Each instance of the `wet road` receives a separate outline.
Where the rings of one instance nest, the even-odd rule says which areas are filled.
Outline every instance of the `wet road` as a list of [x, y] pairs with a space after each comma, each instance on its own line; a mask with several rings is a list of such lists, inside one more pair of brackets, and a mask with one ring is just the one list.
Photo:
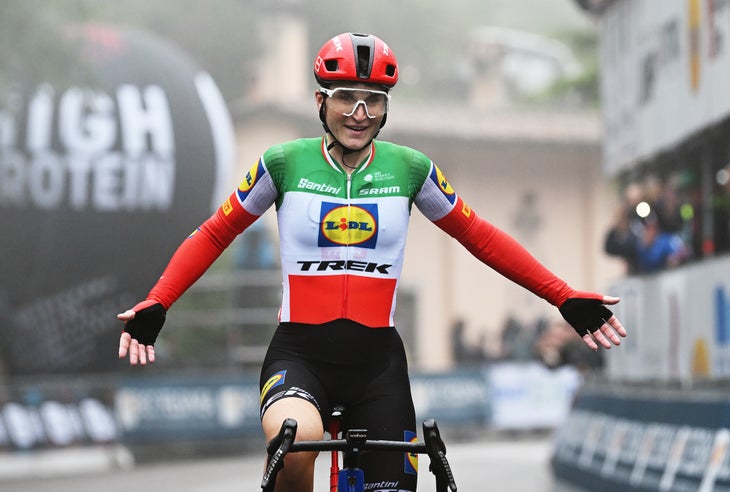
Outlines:
[[[158, 463], [146, 466], [137, 465], [124, 469], [97, 471], [69, 475], [48, 473], [48, 478], [18, 478], [0, 481], [0, 491], [45, 492], [127, 492], [145, 490], [184, 492], [254, 492], [259, 490], [262, 466], [261, 457], [247, 455], [234, 457], [180, 460], [174, 463]], [[447, 444], [447, 452], [460, 492], [479, 492], [487, 490], [515, 492], [554, 492], [558, 490], [553, 481], [548, 464], [551, 443], [549, 435], [511, 438], [501, 437], [475, 442]], [[323, 456], [318, 460], [315, 491], [327, 491], [328, 473], [328, 458]], [[425, 465], [420, 472], [418, 492], [435, 492], [435, 487]], [[59, 470], [63, 469], [63, 464], [57, 464]], [[428, 458], [422, 458], [424, 464]]]

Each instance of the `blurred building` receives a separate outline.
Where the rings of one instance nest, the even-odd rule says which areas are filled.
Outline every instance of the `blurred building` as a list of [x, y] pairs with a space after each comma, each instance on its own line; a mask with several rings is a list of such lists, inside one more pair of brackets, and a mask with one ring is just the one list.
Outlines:
[[469, 77], [468, 85], [471, 105], [480, 109], [500, 108], [507, 107], [516, 99], [538, 96], [548, 90], [550, 86], [562, 78], [577, 76], [581, 71], [581, 65], [568, 47], [559, 41], [535, 33], [495, 26], [484, 26], [473, 31], [469, 37], [470, 57], [467, 61], [466, 73]]

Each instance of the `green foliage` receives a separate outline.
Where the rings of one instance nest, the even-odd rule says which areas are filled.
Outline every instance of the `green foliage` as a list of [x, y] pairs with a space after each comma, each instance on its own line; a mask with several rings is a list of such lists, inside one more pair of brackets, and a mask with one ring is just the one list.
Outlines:
[[452, 0], [446, 8], [440, 0], [373, 0], [366, 2], [326, 0], [218, 0], [207, 2], [195, 0], [61, 0], [50, 2], [42, 0], [3, 0], [0, 4], [0, 91], [13, 79], [53, 80], [63, 76], [74, 59], [73, 46], [58, 42], [60, 33], [69, 25], [89, 21], [120, 26], [127, 25], [148, 30], [176, 44], [214, 77], [226, 100], [232, 101], [245, 95], [254, 84], [258, 63], [265, 58], [278, 33], [272, 27], [271, 19], [284, 22], [296, 18], [304, 19], [309, 33], [308, 48], [311, 59], [325, 40], [342, 31], [371, 32], [385, 39], [398, 55], [402, 70], [402, 82], [398, 88], [398, 98], [460, 100], [464, 94], [464, 74], [469, 62], [468, 37], [473, 29], [488, 25], [507, 27], [546, 34], [558, 32], [556, 37], [595, 60], [584, 64], [589, 69], [578, 79], [563, 81], [544, 97], [562, 99], [568, 93], [579, 93], [581, 98], [593, 99], [597, 93], [595, 50], [595, 30], [587, 16], [576, 9], [572, 0], [533, 0], [529, 3], [488, 0]]
[[89, 22], [146, 29], [176, 44], [213, 75], [226, 98], [233, 99], [244, 93], [250, 81], [251, 65], [258, 55], [257, 13], [245, 2], [237, 0], [217, 0], [213, 2], [202, 2], [195, 0], [158, 1], [142, 0], [126, 0], [122, 2], [107, 0], [67, 0], [50, 2], [42, 0], [3, 0], [0, 4], [0, 93], [5, 93], [11, 83], [22, 81], [43, 81], [63, 83], [80, 66], [77, 50], [73, 43], [73, 38], [65, 35], [70, 27]]
[[598, 54], [598, 33], [591, 30], [572, 30], [558, 33], [554, 37], [567, 45], [581, 64], [583, 70], [576, 75], [559, 79], [545, 92], [529, 100], [530, 103], [551, 105], [558, 104], [565, 104], [583, 107], [598, 107], [600, 103], [600, 78]]
[[10, 85], [22, 81], [34, 81], [63, 82], [63, 78], [68, 75], [68, 67], [75, 62], [75, 49], [72, 39], [63, 35], [65, 26], [83, 19], [87, 15], [82, 2], [49, 2], [41, 0], [4, 0], [0, 5], [0, 93], [5, 94]]
[[176, 44], [214, 77], [226, 100], [233, 100], [244, 94], [252, 82], [253, 64], [261, 53], [259, 26], [260, 17], [259, 7], [254, 2], [237, 0], [217, 0], [213, 1], [185, 0], [166, 1], [136, 0], [115, 1], [109, 0], [74, 0], [94, 8], [94, 20], [113, 25], [128, 25], [146, 29]]

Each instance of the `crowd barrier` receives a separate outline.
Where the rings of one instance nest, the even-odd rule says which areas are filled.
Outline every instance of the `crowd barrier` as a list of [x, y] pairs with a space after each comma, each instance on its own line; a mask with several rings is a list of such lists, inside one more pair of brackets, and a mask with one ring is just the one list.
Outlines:
[[[35, 387], [31, 384], [13, 390], [12, 396], [0, 401], [0, 449], [7, 451], [58, 448], [91, 444], [148, 442], [181, 439], [226, 439], [260, 435], [258, 378], [252, 374], [239, 376], [143, 377], [115, 381], [112, 388], [93, 394], [75, 388], [71, 391], [63, 388], [63, 382]], [[412, 373], [412, 390], [418, 419], [433, 418], [445, 425], [468, 425], [489, 426], [499, 429], [525, 429], [557, 426], [567, 414], [571, 398], [580, 380], [573, 368], [550, 370], [536, 363], [501, 363], [482, 367], [435, 373]]]
[[649, 385], [637, 386], [610, 384], [596, 385], [585, 383], [577, 393], [572, 411], [557, 430], [551, 463], [554, 474], [560, 481], [572, 484], [582, 489], [597, 492], [622, 490], [642, 492], [657, 491], [670, 491], [730, 492], [730, 453], [727, 446], [730, 441], [730, 399], [727, 388], [718, 387], [702, 389], [664, 388]]

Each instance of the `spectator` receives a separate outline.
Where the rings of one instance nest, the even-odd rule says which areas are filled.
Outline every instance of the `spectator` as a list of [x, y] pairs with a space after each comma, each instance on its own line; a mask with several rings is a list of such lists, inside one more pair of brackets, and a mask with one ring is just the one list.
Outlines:
[[622, 208], [618, 213], [614, 224], [609, 230], [604, 241], [604, 251], [609, 255], [623, 258], [626, 264], [628, 274], [633, 274], [638, 271], [637, 258], [638, 245], [642, 226], [637, 224], [639, 218], [633, 210], [629, 210]]
[[600, 370], [603, 366], [604, 361], [601, 353], [585, 349], [573, 343], [570, 326], [562, 322], [558, 322], [549, 325], [536, 342], [535, 347], [536, 356], [546, 367], [553, 369], [568, 365], [575, 367], [582, 372], [596, 370]]
[[686, 259], [688, 255], [688, 251], [679, 234], [663, 231], [659, 228], [659, 221], [655, 213], [652, 213], [644, 219], [644, 226], [641, 237], [638, 243], [637, 252], [637, 262], [638, 270], [643, 273], [655, 272], [664, 268], [677, 266]]
[[682, 204], [677, 192], [676, 177], [669, 177], [663, 184], [658, 192], [653, 208], [656, 212], [659, 226], [662, 231], [672, 233], [681, 233], [683, 228], [683, 220], [681, 212], [681, 206]]
[[617, 213], [614, 223], [604, 239], [604, 250], [608, 255], [621, 257], [625, 260], [628, 274], [634, 274], [638, 272], [637, 259], [637, 249], [643, 226], [641, 219], [637, 213], [637, 206], [645, 200], [645, 193], [640, 184], [634, 182], [628, 184], [624, 190], [623, 204]]
[[483, 344], [483, 338], [480, 338], [479, 343], [473, 344], [467, 341], [465, 335], [465, 324], [463, 320], [459, 319], [452, 326], [452, 350], [454, 362], [458, 365], [475, 365], [483, 363], [488, 359]]

